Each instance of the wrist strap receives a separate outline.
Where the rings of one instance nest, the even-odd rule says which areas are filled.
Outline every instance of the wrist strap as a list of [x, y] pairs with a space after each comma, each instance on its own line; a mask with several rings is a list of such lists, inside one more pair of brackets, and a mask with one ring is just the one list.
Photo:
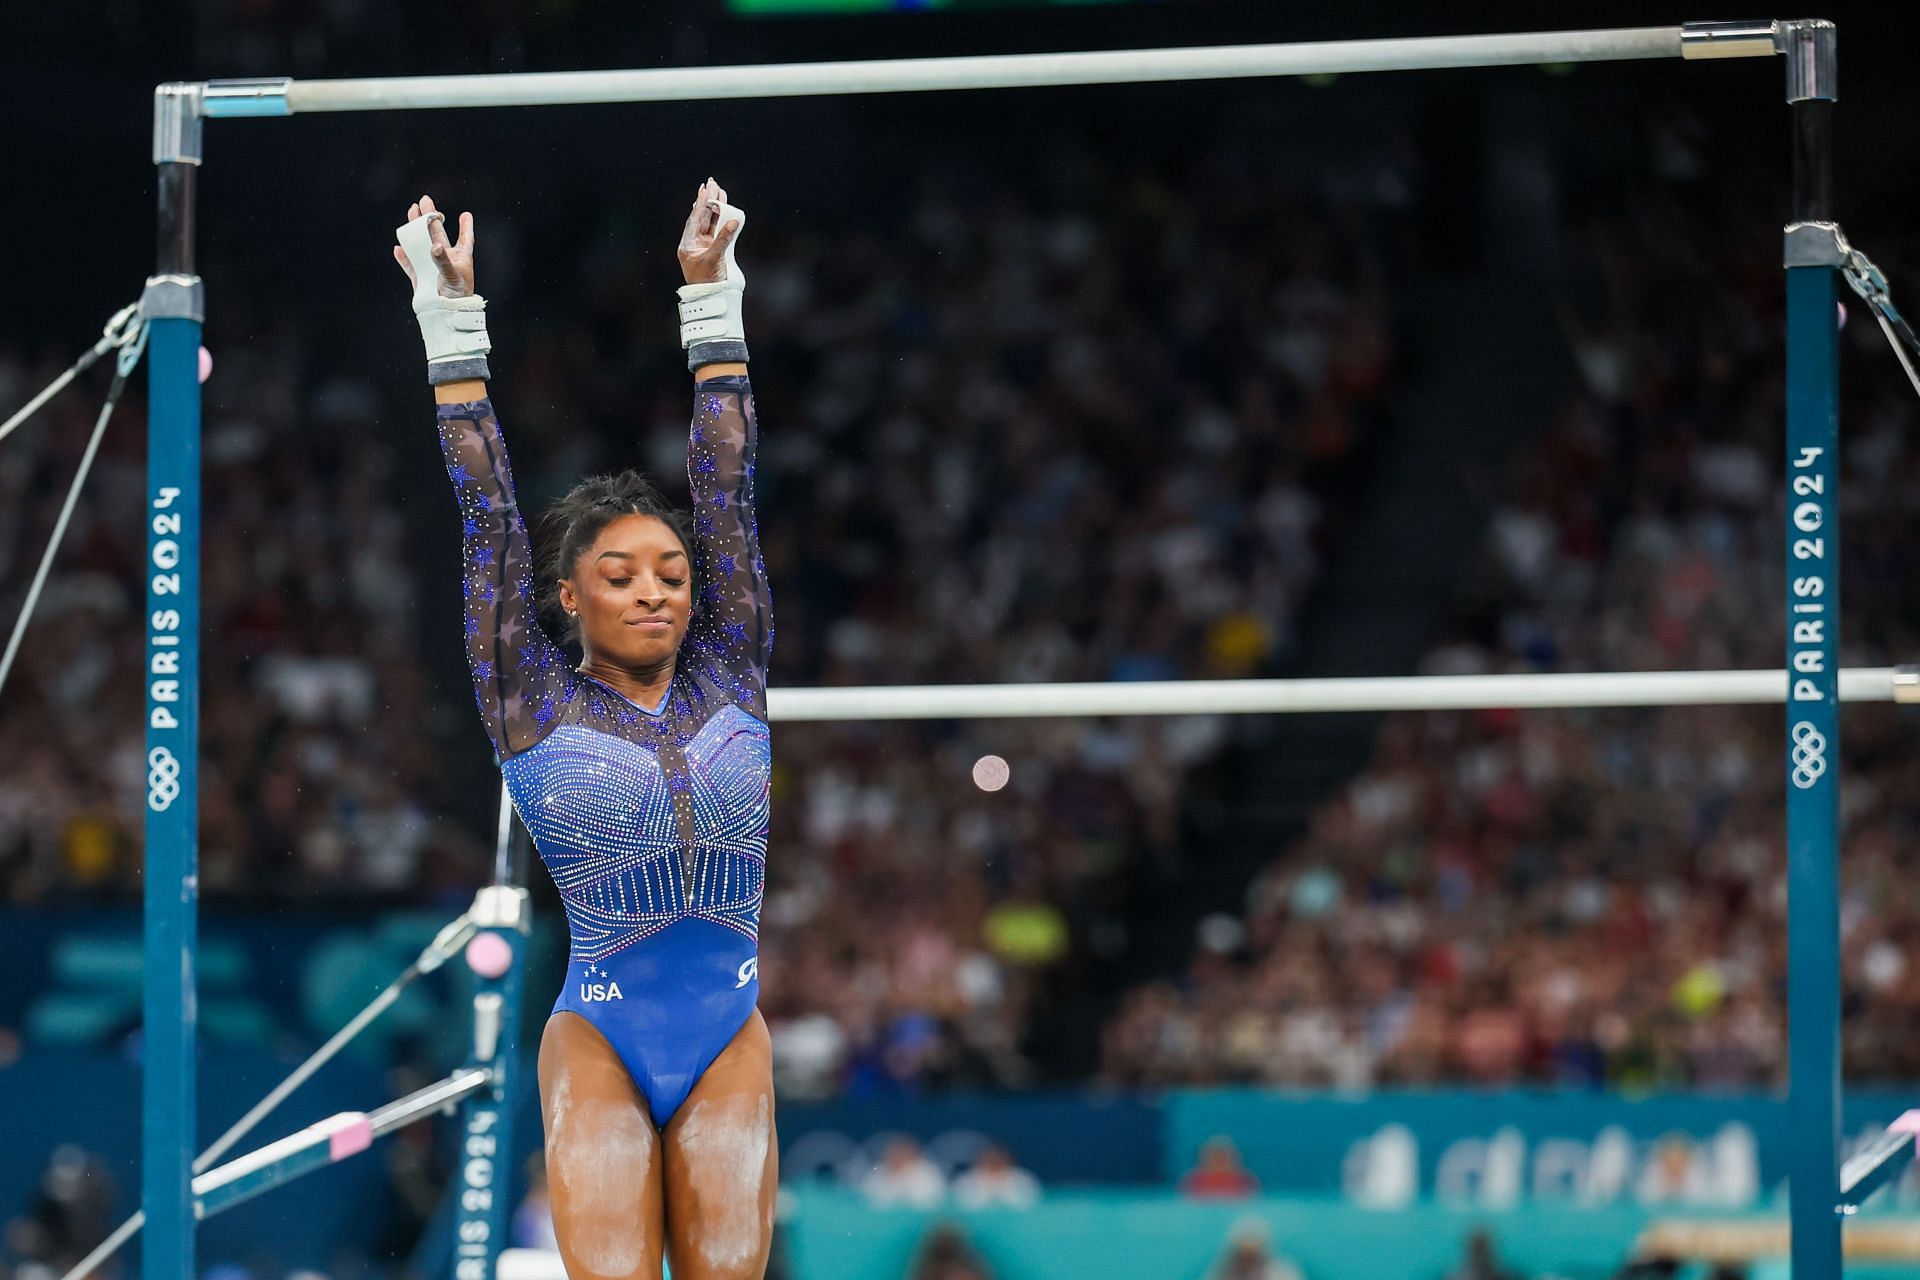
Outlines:
[[678, 308], [682, 346], [687, 349], [699, 341], [726, 340], [744, 341], [743, 284], [725, 281], [680, 286]]
[[437, 386], [458, 381], [473, 380], [488, 381], [491, 376], [487, 359], [482, 356], [452, 358], [441, 361], [430, 361], [428, 367], [428, 381], [430, 385]]
[[746, 363], [749, 359], [748, 349], [745, 341], [715, 340], [696, 343], [687, 348], [687, 365], [689, 372], [696, 372], [699, 368], [711, 364], [734, 362]]

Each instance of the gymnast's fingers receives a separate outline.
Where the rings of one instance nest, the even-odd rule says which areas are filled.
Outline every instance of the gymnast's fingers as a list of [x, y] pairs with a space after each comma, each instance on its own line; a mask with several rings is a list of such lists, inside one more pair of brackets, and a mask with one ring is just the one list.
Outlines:
[[689, 243], [698, 236], [706, 213], [705, 202], [705, 188], [704, 183], [698, 190], [689, 211], [683, 230], [683, 244]]
[[452, 246], [444, 229], [444, 217], [436, 217], [429, 226], [429, 234], [432, 253], [436, 261], [445, 266], [448, 262]]

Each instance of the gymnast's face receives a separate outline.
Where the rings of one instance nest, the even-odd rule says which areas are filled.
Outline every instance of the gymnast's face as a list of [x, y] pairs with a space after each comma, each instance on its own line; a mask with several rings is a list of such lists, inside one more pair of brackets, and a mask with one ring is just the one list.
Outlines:
[[564, 609], [578, 616], [583, 649], [588, 660], [634, 669], [655, 668], [675, 655], [687, 628], [692, 606], [692, 565], [677, 532], [657, 517], [629, 513], [612, 520], [575, 563], [573, 577], [559, 581], [559, 598]]

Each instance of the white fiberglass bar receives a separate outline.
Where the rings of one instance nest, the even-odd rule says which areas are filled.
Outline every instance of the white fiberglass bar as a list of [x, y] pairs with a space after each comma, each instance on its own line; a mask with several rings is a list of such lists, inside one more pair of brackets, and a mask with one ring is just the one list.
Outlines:
[[496, 1280], [568, 1280], [561, 1256], [558, 1252], [540, 1249], [513, 1248], [501, 1251], [496, 1270]]
[[[1681, 26], [1238, 46], [658, 69], [256, 82], [252, 102], [229, 100], [226, 85], [209, 94], [204, 110], [208, 116], [830, 95], [1195, 80], [1710, 56], [1770, 56], [1774, 51], [1766, 40], [1727, 41], [1707, 53], [1707, 45], [1683, 42]], [[258, 99], [283, 93], [285, 105], [268, 106]]]
[[[1788, 692], [1787, 673], [1777, 670], [1301, 679], [921, 686], [772, 689], [768, 694], [770, 719], [780, 722], [924, 719], [986, 719], [1117, 715], [1262, 714], [1528, 708], [1532, 709], [1784, 703]], [[1897, 667], [1845, 669], [1839, 675], [1842, 702], [1887, 702], [1920, 699], [1920, 686], [1896, 679]]]

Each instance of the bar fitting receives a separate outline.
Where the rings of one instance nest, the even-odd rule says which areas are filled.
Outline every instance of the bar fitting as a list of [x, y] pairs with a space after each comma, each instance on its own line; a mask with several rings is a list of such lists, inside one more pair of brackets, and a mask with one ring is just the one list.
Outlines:
[[162, 274], [148, 277], [139, 304], [139, 314], [145, 321], [160, 318], [186, 318], [199, 322], [204, 321], [204, 286], [198, 275]]
[[1831, 21], [1820, 19], [1802, 19], [1783, 22], [1787, 77], [1787, 102], [1794, 103], [1813, 100], [1837, 101], [1837, 29]]
[[1893, 677], [1893, 699], [1896, 704], [1920, 704], [1920, 664], [1902, 664], [1895, 667]]
[[203, 113], [207, 118], [223, 118], [269, 116], [285, 116], [293, 113], [287, 97], [288, 88], [292, 83], [291, 77], [264, 77], [256, 78], [211, 80], [204, 84]]
[[484, 1067], [493, 1063], [498, 1053], [503, 1021], [504, 999], [498, 992], [485, 992], [474, 997], [474, 1058], [476, 1064]]
[[528, 892], [525, 888], [507, 885], [490, 885], [479, 890], [467, 916], [476, 928], [513, 928], [525, 933], [529, 929]]
[[1848, 247], [1837, 223], [1830, 222], [1799, 222], [1786, 226], [1783, 265], [1788, 268], [1803, 267], [1844, 267], [1848, 261]]
[[1681, 29], [1681, 56], [1688, 60], [1769, 56], [1781, 52], [1780, 24], [1771, 20], [1744, 21], [1697, 21], [1683, 23]]
[[175, 82], [158, 85], [155, 89], [153, 127], [153, 163], [158, 164], [171, 163], [200, 164], [202, 159], [202, 84], [188, 82]]

